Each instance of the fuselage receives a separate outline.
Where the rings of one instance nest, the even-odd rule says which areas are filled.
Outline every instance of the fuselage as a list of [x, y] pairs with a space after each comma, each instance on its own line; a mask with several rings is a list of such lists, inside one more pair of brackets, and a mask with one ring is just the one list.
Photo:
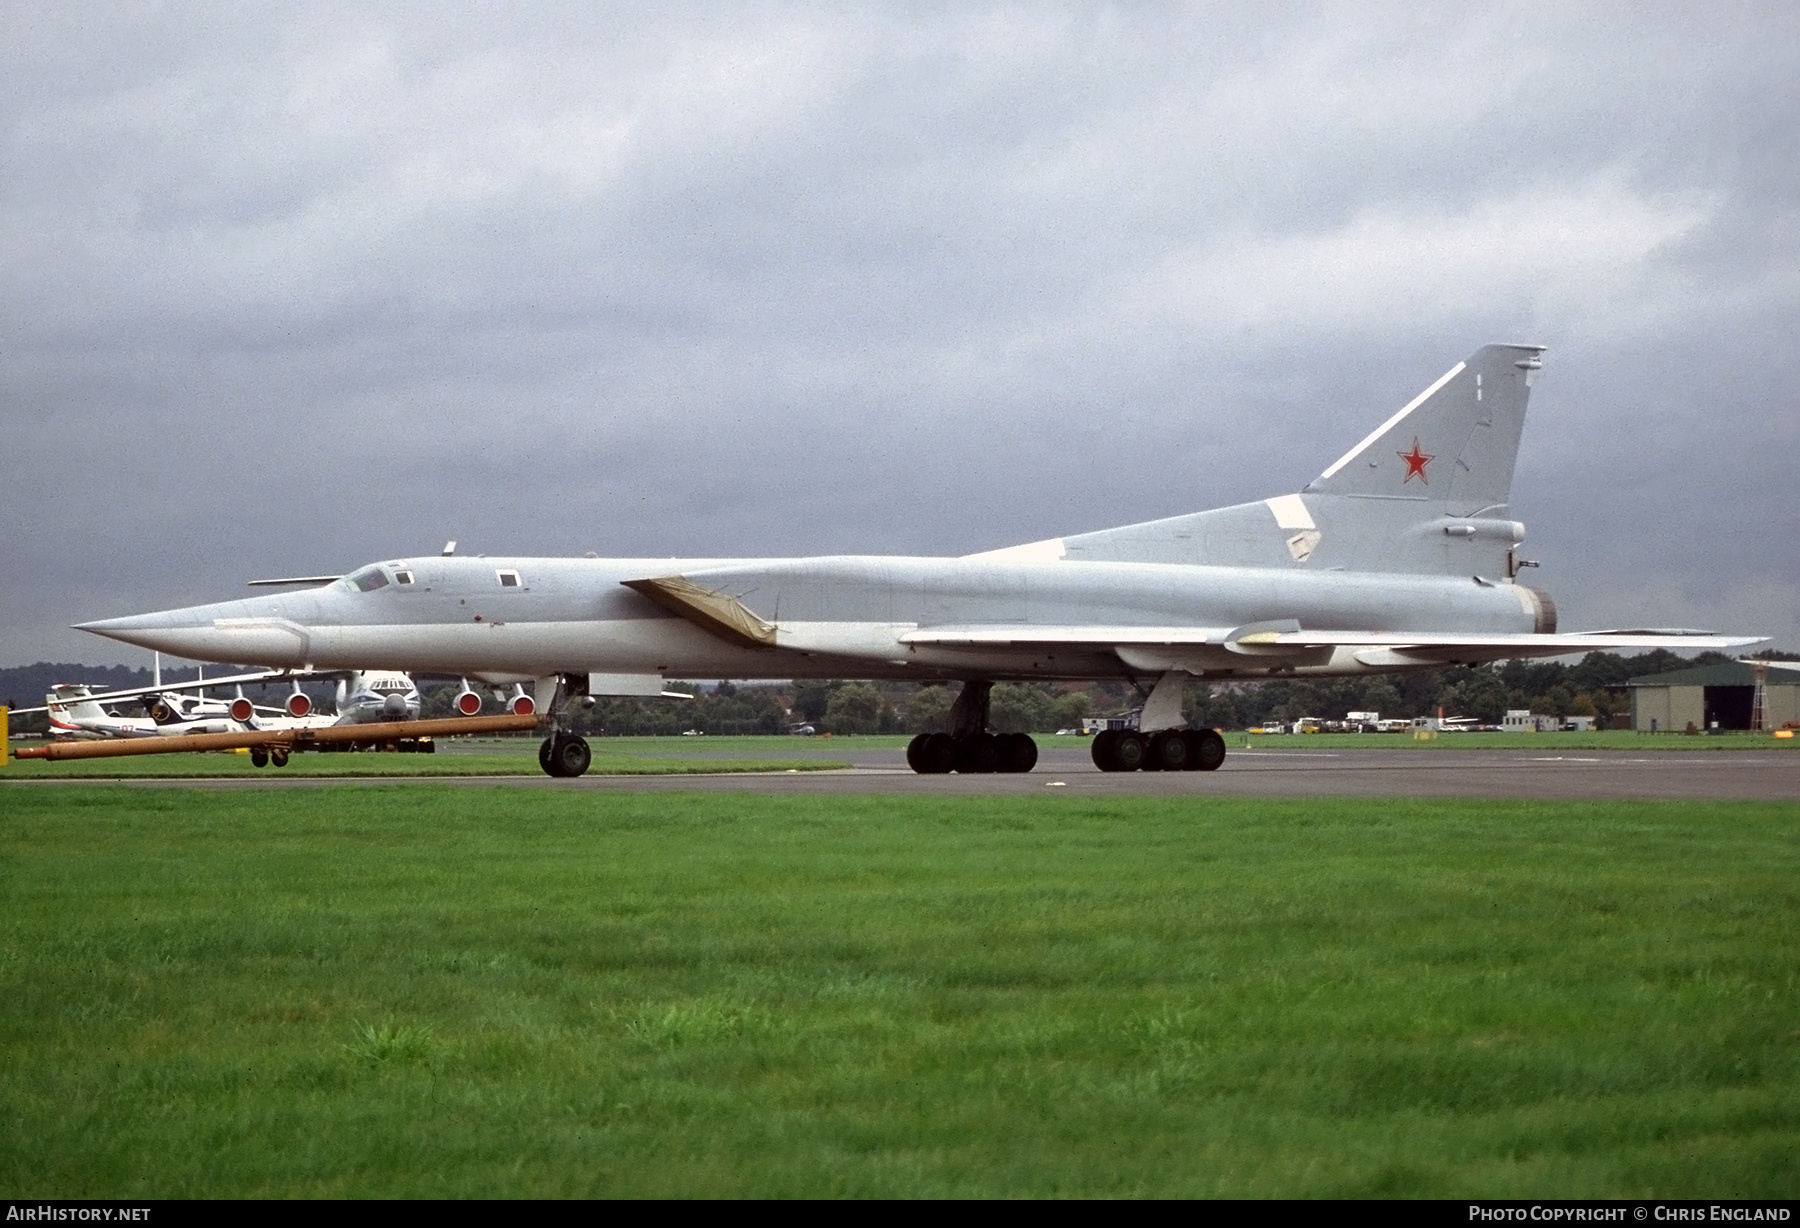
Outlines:
[[[1265, 620], [1295, 620], [1307, 628], [1505, 633], [1532, 632], [1539, 616], [1529, 589], [1472, 577], [1169, 564], [868, 556], [789, 559], [605, 559], [426, 557], [376, 563], [322, 587], [85, 624], [88, 631], [193, 659], [230, 660], [282, 668], [373, 669], [468, 675], [498, 681], [587, 672], [682, 677], [779, 678], [805, 677], [1078, 679], [1127, 676], [1134, 672], [1110, 646], [908, 644], [907, 633], [941, 627], [1242, 627]], [[776, 628], [773, 646], [737, 644], [659, 606], [623, 582], [676, 575], [735, 599]], [[1263, 666], [1252, 660], [1221, 661], [1221, 675], [1377, 673], [1344, 651], [1319, 660]]]

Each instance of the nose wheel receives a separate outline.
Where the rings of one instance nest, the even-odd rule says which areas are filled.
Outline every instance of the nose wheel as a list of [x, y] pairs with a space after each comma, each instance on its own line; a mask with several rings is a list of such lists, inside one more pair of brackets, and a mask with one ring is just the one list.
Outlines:
[[540, 766], [545, 773], [553, 777], [573, 778], [583, 775], [589, 768], [591, 761], [591, 752], [586, 740], [574, 734], [558, 734], [544, 740], [540, 746], [538, 755]]

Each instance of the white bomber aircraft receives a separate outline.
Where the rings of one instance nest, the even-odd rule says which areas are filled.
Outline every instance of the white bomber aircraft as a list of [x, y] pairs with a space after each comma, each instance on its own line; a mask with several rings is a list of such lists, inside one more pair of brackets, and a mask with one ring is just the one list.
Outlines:
[[377, 563], [303, 591], [80, 624], [83, 630], [190, 658], [244, 661], [291, 669], [388, 667], [475, 677], [495, 685], [532, 679], [549, 732], [539, 758], [550, 775], [579, 776], [590, 763], [585, 741], [559, 730], [559, 717], [584, 696], [660, 693], [664, 677], [962, 680], [947, 731], [915, 739], [907, 758], [917, 772], [1029, 770], [1038, 754], [1030, 738], [987, 731], [988, 691], [995, 680], [1124, 678], [1149, 689], [1137, 729], [1096, 737], [1093, 757], [1103, 770], [1217, 768], [1226, 749], [1216, 732], [1185, 730], [1180, 701], [1186, 679], [1372, 675], [1600, 649], [1739, 648], [1762, 641], [1675, 629], [1558, 633], [1551, 597], [1518, 581], [1525, 528], [1507, 506], [1527, 401], [1544, 346], [1489, 344], [1452, 368], [1299, 491], [1266, 500], [956, 558], [867, 556], [667, 560], [425, 557]]

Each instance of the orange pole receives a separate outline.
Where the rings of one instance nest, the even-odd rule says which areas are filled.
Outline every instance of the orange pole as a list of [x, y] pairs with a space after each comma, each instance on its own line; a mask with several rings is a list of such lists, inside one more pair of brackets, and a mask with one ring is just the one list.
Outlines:
[[302, 750], [325, 745], [378, 744], [403, 738], [520, 731], [536, 728], [538, 716], [501, 715], [497, 716], [360, 724], [311, 729], [293, 729], [59, 743], [15, 751], [16, 757], [55, 760], [234, 749], [260, 746]]

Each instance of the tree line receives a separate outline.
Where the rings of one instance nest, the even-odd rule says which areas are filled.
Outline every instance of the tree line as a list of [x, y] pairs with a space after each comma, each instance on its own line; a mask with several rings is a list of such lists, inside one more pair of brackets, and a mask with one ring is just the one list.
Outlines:
[[[1589, 715], [1604, 725], [1616, 714], [1629, 713], [1627, 679], [1730, 661], [1723, 653], [1704, 653], [1690, 659], [1660, 649], [1631, 656], [1594, 651], [1575, 663], [1531, 660], [1363, 678], [1191, 681], [1184, 696], [1184, 712], [1192, 726], [1235, 729], [1305, 716], [1341, 720], [1348, 711], [1374, 711], [1389, 719], [1435, 715], [1439, 711], [1497, 725], [1509, 708], [1556, 716]], [[944, 729], [959, 687], [955, 684], [883, 684], [838, 680], [814, 680], [777, 685], [719, 683], [710, 687], [670, 684], [694, 694], [690, 700], [602, 699], [574, 717], [574, 729], [588, 736], [676, 734], [691, 730], [709, 734], [776, 734], [801, 724], [836, 735], [925, 733]], [[990, 727], [996, 732], [1046, 733], [1079, 726], [1085, 717], [1122, 714], [1142, 705], [1145, 692], [1126, 682], [1073, 683], [998, 683], [990, 694]], [[1767, 659], [1800, 659], [1796, 654], [1769, 652]]]
[[[1703, 653], [1691, 659], [1660, 649], [1632, 656], [1593, 651], [1574, 664], [1553, 661], [1510, 661], [1491, 666], [1453, 667], [1414, 674], [1355, 678], [1193, 681], [1186, 688], [1183, 710], [1194, 727], [1239, 728], [1306, 717], [1341, 720], [1348, 711], [1374, 711], [1395, 719], [1446, 713], [1498, 724], [1509, 707], [1559, 717], [1592, 716], [1604, 725], [1615, 714], [1629, 712], [1628, 678], [1730, 661], [1723, 653]], [[709, 734], [780, 734], [797, 725], [810, 725], [818, 734], [932, 733], [944, 728], [958, 685], [810, 680], [776, 685], [669, 683], [669, 688], [689, 692], [691, 699], [597, 699], [593, 707], [572, 714], [571, 728], [586, 736], [670, 735], [693, 730]], [[1046, 733], [1078, 726], [1085, 717], [1122, 714], [1142, 705], [1144, 692], [1124, 681], [1079, 684], [997, 683], [990, 694], [990, 724], [996, 732]], [[144, 685], [150, 680], [147, 670], [42, 663], [0, 671], [0, 692], [12, 706], [36, 706], [51, 681], [85, 681], [99, 688]], [[457, 683], [422, 683], [422, 716], [449, 717]], [[13, 731], [44, 731], [42, 716], [16, 719]], [[310, 684], [315, 699], [329, 705], [330, 684]], [[165, 681], [194, 677], [190, 668], [165, 670]], [[1755, 655], [1768, 659], [1800, 659], [1800, 654], [1766, 651]], [[232, 666], [207, 666], [208, 674], [242, 670]]]

